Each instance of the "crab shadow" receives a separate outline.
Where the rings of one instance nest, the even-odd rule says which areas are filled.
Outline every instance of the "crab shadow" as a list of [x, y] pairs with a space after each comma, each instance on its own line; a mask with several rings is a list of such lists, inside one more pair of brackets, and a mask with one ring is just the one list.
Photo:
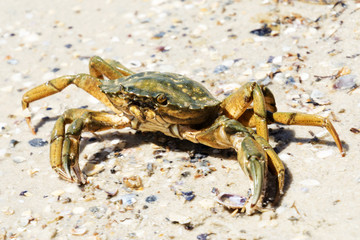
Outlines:
[[[189, 160], [196, 155], [205, 157], [210, 156], [216, 158], [220, 158], [223, 160], [236, 160], [236, 151], [232, 149], [216, 149], [200, 144], [195, 144], [189, 141], [169, 137], [159, 132], [136, 132], [132, 130], [128, 131], [125, 130], [121, 131], [107, 131], [95, 134], [91, 137], [86, 136], [81, 138], [80, 145], [80, 152], [84, 151], [84, 148], [94, 142], [109, 141], [120, 139], [126, 142], [125, 147], [123, 143], [121, 143], [112, 147], [113, 151], [121, 153], [121, 150], [135, 148], [147, 143], [151, 143], [163, 148], [164, 149], [168, 149], [173, 152], [187, 152]], [[335, 141], [330, 141], [320, 140], [315, 137], [311, 138], [297, 138], [294, 131], [290, 129], [286, 129], [281, 125], [277, 125], [276, 128], [270, 128], [269, 131], [271, 142], [275, 142], [273, 148], [277, 154], [283, 152], [292, 142], [303, 143], [310, 143], [327, 145], [336, 147]], [[267, 178], [267, 188], [265, 200], [269, 203], [271, 203], [276, 199], [277, 187], [277, 177], [269, 171]], [[103, 150], [105, 148], [101, 148], [88, 158], [87, 163], [102, 162], [107, 160], [111, 152]], [[290, 170], [284, 162], [285, 172], [284, 194], [289, 189], [293, 178]], [[44, 118], [35, 126], [37, 130], [47, 122], [56, 120], [58, 118], [55, 117], [51, 118]], [[280, 204], [282, 199], [281, 198], [276, 200], [275, 207]], [[347, 145], [343, 143], [345, 149], [348, 149]]]
[[[109, 132], [105, 132], [101, 134], [97, 134], [93, 137], [83, 137], [80, 144], [80, 151], [82, 151], [89, 145], [94, 142], [103, 141], [108, 141], [110, 142], [117, 139], [120, 139], [126, 142], [125, 146], [121, 143], [112, 147], [113, 151], [121, 153], [122, 150], [135, 148], [147, 143], [152, 143], [164, 149], [167, 149], [172, 152], [185, 152], [189, 155], [184, 158], [189, 162], [198, 160], [193, 159], [199, 157], [205, 159], [209, 156], [227, 161], [227, 160], [236, 161], [237, 159], [237, 154], [235, 150], [231, 149], [216, 149], [200, 144], [196, 144], [186, 140], [182, 140], [170, 137], [158, 132], [123, 132], [114, 131]], [[269, 171], [267, 178], [267, 187], [265, 200], [266, 204], [275, 202], [277, 191], [277, 177]], [[109, 155], [113, 153], [104, 150], [106, 148], [101, 148], [92, 155], [89, 155], [87, 159], [87, 163], [99, 163], [107, 160]], [[284, 163], [285, 169], [285, 177], [284, 192], [286, 192], [292, 181], [292, 175], [290, 170], [289, 170]], [[284, 130], [280, 135], [289, 140], [288, 144], [290, 144], [291, 139], [294, 134], [292, 130]], [[278, 140], [282, 143], [275, 145], [274, 150], [279, 154], [279, 148], [282, 152], [286, 147], [283, 141]], [[275, 206], [282, 201], [278, 199], [277, 203]], [[274, 136], [270, 135], [272, 139]], [[275, 135], [277, 139], [279, 136]]]
[[[94, 138], [88, 138], [81, 142], [80, 147], [81, 151], [89, 142], [96, 141], [111, 141], [117, 139], [123, 139], [126, 143], [124, 148], [123, 143], [120, 147], [114, 146], [114, 151], [119, 151], [126, 149], [135, 148], [147, 143], [152, 143], [164, 149], [168, 149], [172, 152], [187, 152], [189, 161], [193, 156], [210, 156], [215, 158], [219, 158], [223, 160], [236, 160], [237, 152], [232, 149], [216, 149], [200, 144], [195, 144], [189, 141], [170, 137], [158, 132], [137, 132], [133, 133], [117, 132], [106, 132]], [[284, 152], [290, 144], [295, 142], [302, 144], [308, 143], [328, 145], [336, 148], [336, 144], [330, 140], [320, 140], [315, 137], [311, 138], [299, 138], [295, 136], [295, 130], [287, 129], [280, 125], [275, 128], [269, 129], [270, 137], [271, 142], [275, 142], [274, 149], [277, 154]], [[269, 171], [267, 178], [267, 188], [265, 201], [269, 203], [276, 201], [275, 207], [281, 203], [282, 198], [276, 200], [277, 188], [277, 176]], [[286, 193], [290, 186], [293, 180], [291, 171], [284, 162], [285, 172], [284, 194]], [[108, 152], [103, 152], [101, 148], [100, 150], [88, 159], [96, 159], [99, 161], [106, 161]], [[343, 143], [345, 148], [346, 149], [347, 145]]]

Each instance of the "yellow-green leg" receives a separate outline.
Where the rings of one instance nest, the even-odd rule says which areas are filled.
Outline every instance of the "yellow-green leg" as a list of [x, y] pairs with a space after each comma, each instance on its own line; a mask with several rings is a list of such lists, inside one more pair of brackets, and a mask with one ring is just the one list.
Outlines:
[[[334, 127], [329, 119], [317, 115], [301, 113], [287, 112], [277, 112], [273, 113], [268, 111], [267, 114], [267, 123], [270, 124], [275, 123], [279, 123], [287, 125], [293, 125], [314, 126], [325, 127], [329, 132], [333, 138], [342, 156], [346, 156], [344, 151], [339, 137]], [[244, 113], [238, 120], [240, 122], [245, 126], [250, 127], [256, 127], [256, 116], [253, 109], [247, 109]]]
[[103, 79], [105, 75], [108, 79], [113, 80], [124, 77], [134, 74], [134, 72], [127, 68], [117, 61], [115, 60], [107, 59], [105, 60], [97, 56], [95, 56], [90, 59], [89, 63], [89, 67], [90, 75], [97, 78], [102, 79]]
[[[76, 75], [63, 76], [49, 81], [30, 90], [23, 95], [22, 102], [22, 107], [24, 110], [28, 108], [30, 103], [46, 97], [57, 93], [61, 91], [69, 85], [73, 84], [89, 93], [115, 112], [119, 112], [111, 103], [103, 92], [101, 92], [98, 86], [101, 84], [100, 80], [94, 77], [87, 74], [78, 74]], [[35, 133], [35, 130], [31, 124], [31, 118], [27, 116], [26, 120], [29, 126], [33, 133]]]
[[[251, 82], [244, 85], [238, 90], [225, 99], [223, 101], [221, 104], [224, 114], [228, 117], [232, 119], [239, 119], [243, 114], [250, 106], [252, 102], [253, 104], [254, 117], [256, 124], [256, 128], [257, 134], [261, 136], [266, 140], [268, 140], [268, 129], [266, 120], [267, 106], [265, 102], [265, 99], [262, 88], [255, 82]], [[271, 92], [270, 93], [266, 87], [266, 90], [268, 101], [273, 100], [275, 107], [275, 102]]]
[[297, 125], [312, 126], [316, 126], [325, 127], [329, 132], [332, 136], [342, 156], [346, 156], [344, 151], [339, 137], [335, 129], [330, 120], [321, 116], [309, 114], [302, 113], [282, 112], [277, 112], [272, 114], [268, 114], [269, 118], [268, 118], [270, 122], [283, 123], [281, 124], [290, 125]]
[[[130, 126], [130, 120], [123, 116], [102, 112], [97, 112], [84, 109], [69, 109], [60, 117], [59, 117], [55, 124], [51, 135], [50, 156], [50, 162], [52, 167], [59, 175], [63, 179], [73, 182], [77, 182], [84, 185], [86, 181], [80, 169], [78, 160], [79, 156], [79, 146], [80, 136], [83, 131], [94, 132], [101, 131], [113, 128], [115, 129], [119, 129]], [[66, 131], [65, 130], [66, 124], [70, 124]]]

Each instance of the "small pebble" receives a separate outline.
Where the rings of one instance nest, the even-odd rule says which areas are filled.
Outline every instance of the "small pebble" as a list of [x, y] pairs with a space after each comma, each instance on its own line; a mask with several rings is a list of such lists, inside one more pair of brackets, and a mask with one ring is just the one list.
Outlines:
[[156, 201], [157, 199], [158, 198], [154, 195], [149, 195], [151, 196], [146, 197], [145, 201], [148, 203], [152, 203]]
[[26, 190], [25, 190], [21, 192], [20, 192], [19, 196], [27, 196], [25, 195], [29, 192]]
[[222, 73], [229, 69], [227, 66], [223, 65], [220, 65], [216, 66], [213, 72], [216, 74]]
[[159, 39], [163, 37], [166, 33], [163, 31], [160, 32], [154, 35], [153, 36], [154, 39]]
[[252, 34], [254, 34], [258, 36], [270, 36], [270, 35], [272, 31], [272, 29], [268, 27], [267, 27], [266, 23], [264, 26], [258, 29], [256, 29], [249, 32]]
[[301, 73], [300, 76], [301, 80], [305, 81], [305, 80], [309, 79], [309, 74], [307, 73]]
[[18, 225], [21, 227], [25, 227], [29, 224], [30, 220], [29, 217], [25, 216], [22, 216], [18, 221]]
[[291, 76], [290, 76], [286, 78], [285, 84], [294, 84], [295, 83], [295, 79]]
[[14, 59], [11, 59], [7, 60], [7, 63], [11, 65], [17, 65], [18, 64], [18, 60]]
[[48, 144], [48, 141], [44, 140], [40, 138], [35, 138], [31, 140], [28, 143], [33, 147], [40, 147], [44, 146]]
[[110, 202], [118, 202], [120, 201], [125, 206], [131, 205], [135, 203], [136, 203], [136, 194], [124, 194], [126, 195], [122, 195], [114, 197], [110, 199]]
[[195, 195], [193, 191], [189, 191], [187, 192], [182, 192], [182, 196], [184, 197], [186, 201], [192, 201], [195, 197]]
[[209, 235], [206, 233], [202, 233], [204, 234], [200, 234], [197, 236], [197, 240], [207, 240]]
[[223, 60], [222, 65], [225, 66], [229, 68], [233, 65], [235, 61], [231, 59], [229, 59], [224, 61]]
[[141, 189], [143, 185], [142, 186], [142, 181], [140, 177], [136, 175], [129, 177], [124, 177], [122, 181], [123, 181], [124, 185], [128, 188], [133, 189]]
[[274, 56], [269, 56], [268, 61], [267, 59], [267, 63], [272, 63], [274, 58]]
[[15, 156], [11, 159], [16, 163], [21, 163], [27, 160], [25, 159], [27, 158], [25, 158], [21, 156]]
[[94, 207], [90, 207], [89, 210], [89, 211], [93, 213], [97, 219], [101, 219], [105, 214], [107, 210], [107, 209], [103, 207], [99, 207], [95, 206]]
[[14, 139], [11, 139], [10, 142], [10, 147], [13, 148], [20, 142]]
[[314, 89], [311, 93], [310, 97], [313, 99], [319, 99], [323, 98], [325, 94], [322, 92], [316, 89]]
[[309, 192], [309, 188], [305, 187], [302, 187], [301, 190], [303, 193], [308, 193]]
[[282, 56], [277, 56], [273, 58], [272, 63], [277, 64], [281, 64], [282, 62]]
[[142, 65], [141, 61], [137, 60], [133, 60], [129, 62], [130, 65], [134, 67], [141, 67]]

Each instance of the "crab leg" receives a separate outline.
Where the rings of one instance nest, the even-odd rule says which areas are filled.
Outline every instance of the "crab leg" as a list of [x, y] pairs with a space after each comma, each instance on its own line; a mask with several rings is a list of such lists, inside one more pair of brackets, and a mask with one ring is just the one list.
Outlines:
[[[266, 119], [267, 107], [264, 96], [263, 91], [259, 85], [255, 82], [251, 82], [244, 85], [238, 90], [234, 93], [222, 101], [221, 105], [221, 109], [222, 108], [226, 116], [232, 119], [236, 119], [240, 118], [243, 113], [249, 108], [251, 103], [253, 103], [253, 107], [256, 125], [256, 130], [258, 135], [262, 136], [266, 140], [268, 140], [268, 131]], [[271, 98], [274, 99], [271, 93], [266, 89], [266, 95], [269, 102], [271, 101]], [[274, 102], [274, 108], [275, 106], [275, 100]], [[273, 108], [270, 109], [273, 110]]]
[[[87, 74], [79, 74], [77, 75], [72, 75], [60, 77], [49, 81], [30, 90], [23, 95], [22, 102], [22, 107], [24, 110], [28, 108], [30, 103], [35, 101], [57, 93], [61, 91], [69, 85], [73, 84], [80, 88], [84, 90], [99, 100], [115, 112], [119, 112], [110, 102], [105, 94], [101, 92], [98, 86], [101, 84], [100, 80], [94, 77]], [[31, 117], [26, 117], [26, 120], [31, 130], [35, 135], [35, 130], [31, 123]]]
[[288, 125], [297, 125], [316, 126], [325, 127], [332, 136], [342, 156], [345, 156], [345, 153], [338, 135], [330, 120], [321, 116], [309, 114], [300, 113], [282, 112], [275, 112], [277, 113], [269, 114], [269, 118], [274, 122], [280, 123]]
[[90, 75], [97, 78], [101, 79], [105, 76], [111, 80], [113, 80], [127, 76], [134, 74], [134, 72], [128, 69], [120, 63], [114, 60], [108, 59], [104, 60], [97, 56], [95, 56], [90, 59], [89, 63], [89, 67]]
[[[273, 113], [269, 112], [267, 114], [267, 120], [268, 124], [277, 123], [288, 125], [299, 125], [314, 126], [325, 127], [333, 138], [342, 156], [346, 156], [344, 151], [339, 137], [335, 129], [330, 120], [324, 117], [317, 115], [301, 113], [287, 112], [277, 112]], [[256, 120], [255, 115], [252, 109], [247, 109], [243, 115], [237, 120], [247, 127], [256, 127]]]
[[[79, 144], [81, 132], [84, 131], [94, 132], [106, 130], [111, 128], [118, 129], [130, 126], [130, 120], [123, 116], [102, 112], [97, 112], [84, 109], [69, 109], [61, 116], [60, 116], [56, 122], [51, 135], [50, 156], [50, 162], [52, 167], [60, 176], [62, 178], [68, 181], [81, 183], [85, 185], [86, 181], [80, 169], [78, 160], [79, 156]], [[70, 124], [66, 131], [65, 134], [65, 128], [66, 124]]]

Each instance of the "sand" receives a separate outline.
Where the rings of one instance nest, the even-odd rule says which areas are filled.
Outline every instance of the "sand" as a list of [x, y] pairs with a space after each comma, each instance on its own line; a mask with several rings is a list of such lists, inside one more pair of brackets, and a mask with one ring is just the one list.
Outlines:
[[[170, 1], [165, 0], [103, 1], [47, 1], [31, 0], [16, 1], [2, 0], [0, 4], [1, 93], [0, 138], [0, 239], [359, 239], [360, 221], [360, 181], [359, 146], [360, 92], [357, 88], [360, 74], [360, 14], [358, 1], [347, 1], [342, 5], [320, 5], [297, 2], [276, 4], [270, 1]], [[277, 206], [263, 213], [250, 216], [228, 210], [216, 202], [215, 190], [246, 196], [250, 185], [238, 164], [234, 152], [215, 150], [155, 133], [137, 133], [130, 129], [92, 134], [83, 132], [81, 144], [80, 165], [87, 168], [89, 184], [82, 188], [60, 179], [49, 164], [49, 138], [55, 121], [66, 109], [83, 107], [95, 110], [109, 110], [94, 98], [72, 85], [62, 92], [31, 104], [32, 121], [38, 131], [34, 136], [26, 124], [21, 106], [22, 95], [28, 90], [51, 79], [65, 75], [88, 72], [88, 60], [94, 55], [117, 60], [137, 72], [150, 70], [180, 73], [204, 84], [214, 96], [221, 100], [248, 81], [257, 81], [268, 86], [274, 94], [279, 111], [319, 114], [330, 119], [338, 132], [347, 154], [342, 158], [327, 130], [318, 127], [270, 125], [270, 142], [286, 165], [286, 182], [285, 193]], [[142, 187], [135, 189], [127, 188], [123, 178], [137, 176], [141, 179]], [[264, 22], [273, 29], [266, 37], [250, 34], [252, 30], [264, 28]], [[29, 145], [37, 138], [41, 139], [34, 146]]]

